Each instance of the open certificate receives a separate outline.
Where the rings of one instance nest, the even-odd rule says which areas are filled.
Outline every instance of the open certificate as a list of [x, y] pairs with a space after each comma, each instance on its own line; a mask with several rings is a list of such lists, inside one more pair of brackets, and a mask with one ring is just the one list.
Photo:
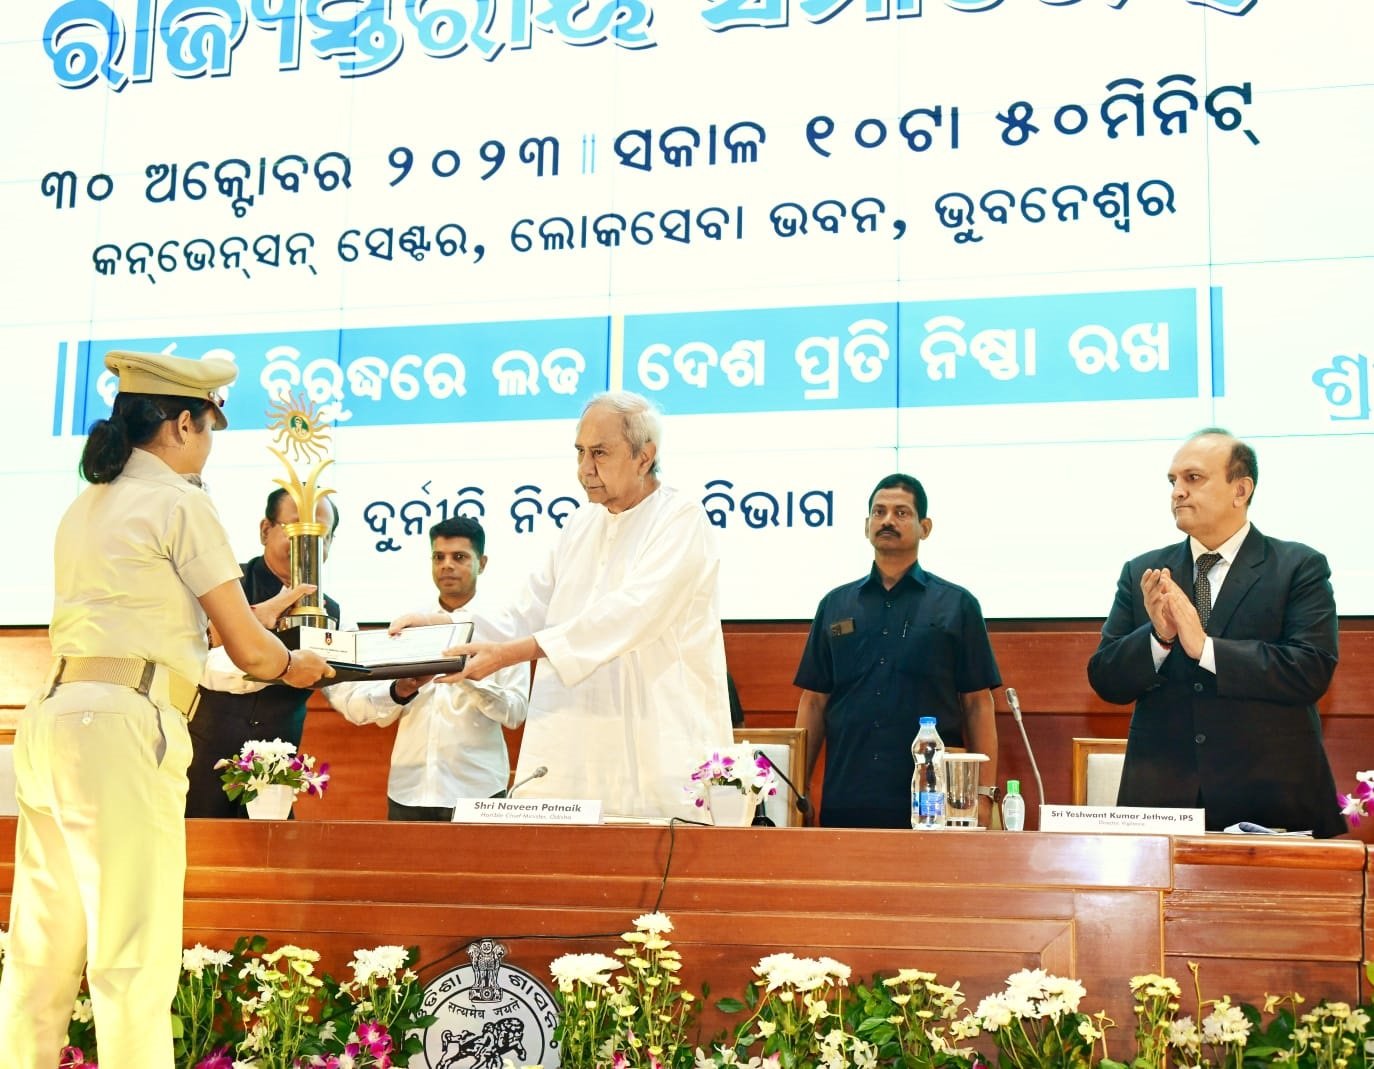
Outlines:
[[465, 664], [465, 657], [447, 658], [443, 650], [471, 641], [473, 625], [470, 621], [456, 623], [408, 628], [393, 636], [383, 629], [363, 631], [347, 631], [302, 627], [299, 647], [321, 654], [336, 670], [335, 682], [412, 677], [460, 672]]

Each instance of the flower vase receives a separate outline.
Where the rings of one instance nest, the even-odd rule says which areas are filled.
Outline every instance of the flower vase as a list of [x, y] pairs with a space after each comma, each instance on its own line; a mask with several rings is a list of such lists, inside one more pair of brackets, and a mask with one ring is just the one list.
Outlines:
[[248, 816], [253, 819], [275, 819], [282, 820], [288, 818], [294, 801], [295, 792], [293, 788], [284, 784], [269, 784], [259, 789], [255, 798], [246, 803]]
[[712, 823], [716, 826], [746, 827], [752, 823], [758, 799], [756, 794], [746, 792], [734, 786], [710, 785], [708, 789], [708, 804], [712, 817]]

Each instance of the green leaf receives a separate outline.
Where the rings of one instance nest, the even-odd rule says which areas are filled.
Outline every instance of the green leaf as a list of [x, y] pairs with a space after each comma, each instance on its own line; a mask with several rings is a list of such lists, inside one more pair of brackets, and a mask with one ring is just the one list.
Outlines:
[[738, 1013], [745, 1009], [745, 1003], [736, 998], [730, 997], [725, 997], [716, 1001], [714, 1005], [718, 1011], [726, 1013]]

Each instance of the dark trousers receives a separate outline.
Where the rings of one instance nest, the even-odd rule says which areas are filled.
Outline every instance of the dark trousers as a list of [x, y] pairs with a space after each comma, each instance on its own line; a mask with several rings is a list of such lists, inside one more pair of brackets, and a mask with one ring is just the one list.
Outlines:
[[401, 821], [452, 822], [453, 809], [439, 806], [413, 806], [401, 804], [388, 797], [388, 820]]

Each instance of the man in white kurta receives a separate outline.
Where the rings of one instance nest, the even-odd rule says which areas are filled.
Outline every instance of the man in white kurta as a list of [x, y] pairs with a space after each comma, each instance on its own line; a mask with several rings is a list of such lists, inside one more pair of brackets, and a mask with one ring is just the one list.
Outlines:
[[[510, 783], [509, 755], [502, 728], [517, 728], [525, 721], [530, 684], [528, 664], [520, 663], [497, 671], [480, 682], [442, 683], [412, 679], [335, 685], [325, 691], [332, 705], [352, 723], [385, 726], [400, 720], [392, 753], [387, 790], [388, 819], [450, 821], [459, 799], [486, 798], [505, 791]], [[432, 578], [438, 592], [438, 609], [451, 614], [478, 612], [477, 580], [487, 564], [485, 533], [480, 523], [471, 517], [459, 516], [442, 521], [430, 528]]]
[[719, 562], [710, 523], [699, 501], [659, 484], [657, 473], [659, 426], [654, 407], [635, 394], [607, 394], [593, 399], [584, 411], [577, 433], [578, 475], [590, 502], [569, 519], [557, 544], [509, 610], [495, 615], [474, 615], [476, 643], [452, 651], [469, 657], [462, 678], [480, 678], [506, 665], [539, 658], [516, 776], [517, 783], [542, 766], [548, 774], [519, 789], [522, 797], [600, 798], [607, 816], [701, 819], [685, 791], [693, 769], [712, 751], [732, 741], [718, 590]]

